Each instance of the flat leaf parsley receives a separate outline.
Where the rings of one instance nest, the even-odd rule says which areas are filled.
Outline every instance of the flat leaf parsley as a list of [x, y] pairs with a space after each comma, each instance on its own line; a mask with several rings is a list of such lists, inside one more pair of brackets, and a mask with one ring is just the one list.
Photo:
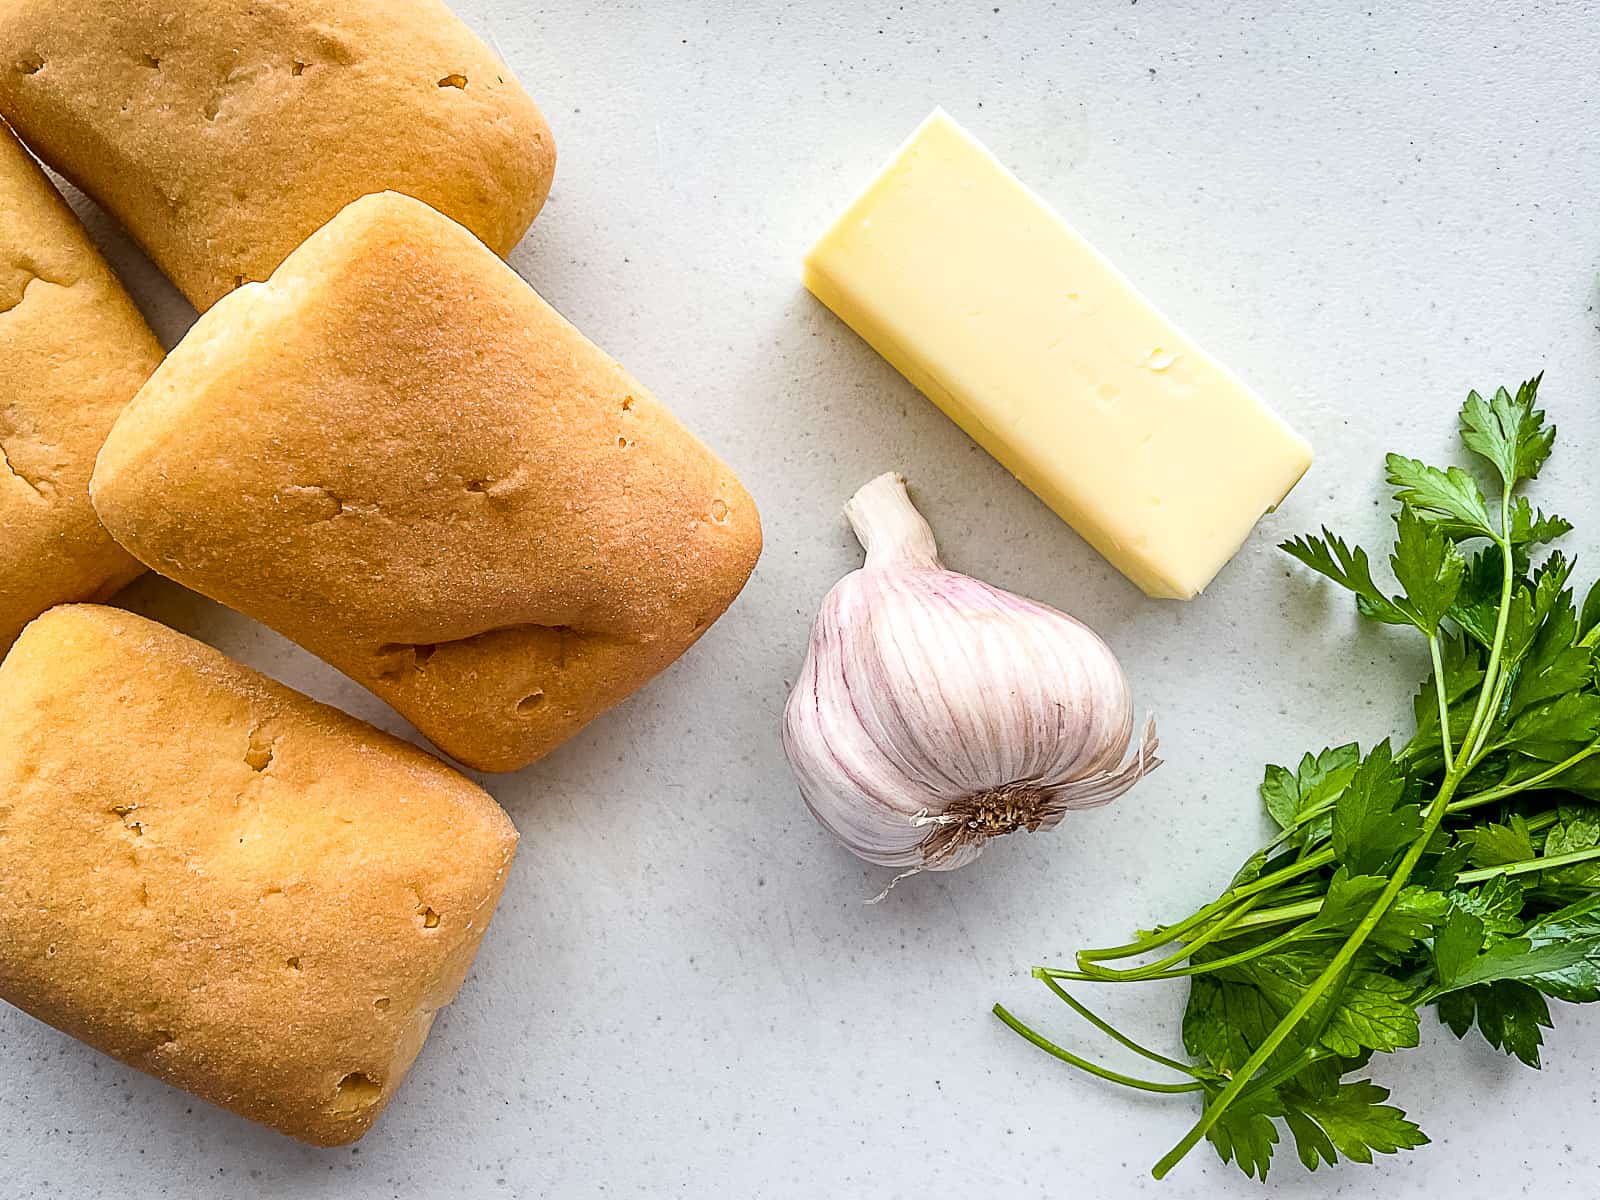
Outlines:
[[[1075, 969], [1035, 967], [1034, 976], [1097, 1030], [1171, 1074], [1169, 1082], [1124, 1075], [1055, 1044], [996, 1005], [995, 1015], [1040, 1048], [1093, 1075], [1148, 1092], [1195, 1094], [1204, 1106], [1192, 1129], [1153, 1169], [1161, 1178], [1202, 1140], [1248, 1175], [1264, 1179], [1285, 1135], [1306, 1168], [1420, 1147], [1429, 1140], [1366, 1074], [1372, 1056], [1418, 1045], [1421, 1011], [1430, 1007], [1459, 1038], [1476, 1029], [1491, 1045], [1537, 1068], [1551, 1004], [1600, 1001], [1600, 688], [1596, 677], [1600, 584], [1578, 605], [1568, 584], [1573, 564], [1550, 544], [1572, 528], [1519, 494], [1551, 454], [1556, 431], [1536, 405], [1539, 378], [1510, 393], [1470, 394], [1460, 414], [1460, 441], [1489, 470], [1438, 468], [1394, 454], [1385, 463], [1398, 508], [1389, 565], [1398, 593], [1379, 583], [1367, 552], [1326, 530], [1282, 545], [1293, 558], [1351, 592], [1365, 618], [1414, 629], [1427, 644], [1432, 670], [1415, 699], [1411, 737], [1366, 748], [1348, 744], [1306, 754], [1296, 767], [1267, 766], [1259, 796], [1278, 831], [1210, 905], [1122, 946], [1079, 952]], [[1181, 1059], [1151, 1051], [1097, 1016], [1063, 985], [1177, 979], [1190, 980]]]

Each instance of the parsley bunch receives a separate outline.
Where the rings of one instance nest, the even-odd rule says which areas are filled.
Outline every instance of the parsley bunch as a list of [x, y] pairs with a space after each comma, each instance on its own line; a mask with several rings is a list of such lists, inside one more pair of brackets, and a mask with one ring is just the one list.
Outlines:
[[[1399, 594], [1380, 588], [1367, 554], [1326, 530], [1283, 544], [1295, 559], [1354, 593], [1363, 617], [1413, 629], [1427, 641], [1433, 669], [1414, 700], [1414, 734], [1397, 745], [1341, 746], [1306, 755], [1294, 769], [1269, 765], [1259, 793], [1278, 831], [1213, 903], [1124, 945], [1078, 953], [1076, 970], [1036, 967], [1034, 976], [1100, 1032], [1173, 1075], [1166, 1082], [1124, 1075], [1057, 1046], [997, 1005], [995, 1015], [1041, 1049], [1101, 1078], [1149, 1092], [1195, 1093], [1205, 1106], [1195, 1126], [1153, 1169], [1159, 1179], [1205, 1137], [1224, 1160], [1263, 1180], [1285, 1127], [1306, 1168], [1418, 1147], [1429, 1140], [1365, 1073], [1373, 1054], [1418, 1045], [1420, 1010], [1430, 1005], [1459, 1038], [1476, 1029], [1490, 1044], [1536, 1068], [1551, 1001], [1600, 1001], [1600, 698], [1595, 651], [1600, 642], [1600, 584], [1575, 605], [1568, 558], [1547, 546], [1570, 530], [1569, 522], [1536, 509], [1519, 492], [1549, 457], [1556, 432], [1536, 406], [1537, 377], [1515, 393], [1470, 394], [1459, 417], [1461, 442], [1492, 469], [1488, 494], [1472, 471], [1389, 455], [1386, 469], [1398, 506], [1391, 566]], [[1151, 1051], [1098, 1017], [1062, 984], [1189, 979], [1181, 1059]]]

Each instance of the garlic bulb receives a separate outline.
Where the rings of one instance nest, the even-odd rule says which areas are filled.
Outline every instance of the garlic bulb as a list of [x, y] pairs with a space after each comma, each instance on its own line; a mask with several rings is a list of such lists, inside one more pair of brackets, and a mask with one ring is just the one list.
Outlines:
[[799, 679], [784, 710], [783, 743], [809, 809], [847, 848], [870, 863], [915, 871], [953, 869], [975, 860], [989, 839], [1016, 831], [1054, 828], [1067, 810], [1107, 804], [1159, 765], [1153, 721], [1132, 753], [1133, 713], [1127, 682], [1112, 652], [1097, 635], [1069, 615], [946, 569], [939, 561], [931, 530], [909, 499], [903, 477], [890, 472], [870, 482], [851, 499], [844, 511], [866, 552], [865, 566], [842, 579], [824, 600]]

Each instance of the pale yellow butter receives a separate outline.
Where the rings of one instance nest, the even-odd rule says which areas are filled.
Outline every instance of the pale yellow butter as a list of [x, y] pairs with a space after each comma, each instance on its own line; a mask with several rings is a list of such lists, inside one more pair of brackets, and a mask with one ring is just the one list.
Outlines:
[[1190, 599], [1205, 587], [1238, 549], [1260, 517], [1283, 499], [1311, 464], [1311, 449], [1241, 381], [1160, 314], [1119, 271], [946, 114], [935, 110], [812, 250], [805, 263], [805, 285], [1147, 594]]

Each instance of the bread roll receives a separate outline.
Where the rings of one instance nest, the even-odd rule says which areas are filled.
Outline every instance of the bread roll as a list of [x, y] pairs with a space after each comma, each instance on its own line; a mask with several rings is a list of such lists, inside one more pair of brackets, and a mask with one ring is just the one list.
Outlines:
[[504, 812], [480, 789], [427, 754], [267, 679], [187, 637], [123, 611], [82, 604], [54, 609], [29, 625], [0, 669], [0, 998], [134, 1067], [292, 1136], [326, 1146], [361, 1137], [389, 1101], [427, 1036], [436, 1011], [454, 998], [489, 922], [515, 849], [516, 835]]
[[456, 759], [486, 770], [512, 770], [531, 762], [672, 662], [725, 610], [750, 574], [761, 547], [756, 506], [728, 469], [636, 381], [554, 311], [464, 229], [416, 201], [388, 193], [359, 200], [294, 253], [267, 284], [245, 287], [206, 313], [127, 410], [104, 446], [91, 489], [101, 518], [126, 549], [159, 572], [273, 626], [379, 694]]
[[250, 4], [218, 0], [0, 0], [0, 110], [35, 151], [118, 217], [200, 310], [244, 282], [265, 279], [290, 251], [349, 202], [368, 193], [391, 188], [419, 197], [470, 227], [501, 255], [509, 252], [537, 215], [549, 190], [556, 156], [545, 119], [508, 70], [439, 0], [281, 0]]
[[27, 622], [56, 603], [107, 597], [143, 571], [104, 531], [89, 504], [88, 483], [97, 451], [118, 413], [161, 361], [162, 349], [81, 226], [41, 170], [0, 123], [0, 658]]

